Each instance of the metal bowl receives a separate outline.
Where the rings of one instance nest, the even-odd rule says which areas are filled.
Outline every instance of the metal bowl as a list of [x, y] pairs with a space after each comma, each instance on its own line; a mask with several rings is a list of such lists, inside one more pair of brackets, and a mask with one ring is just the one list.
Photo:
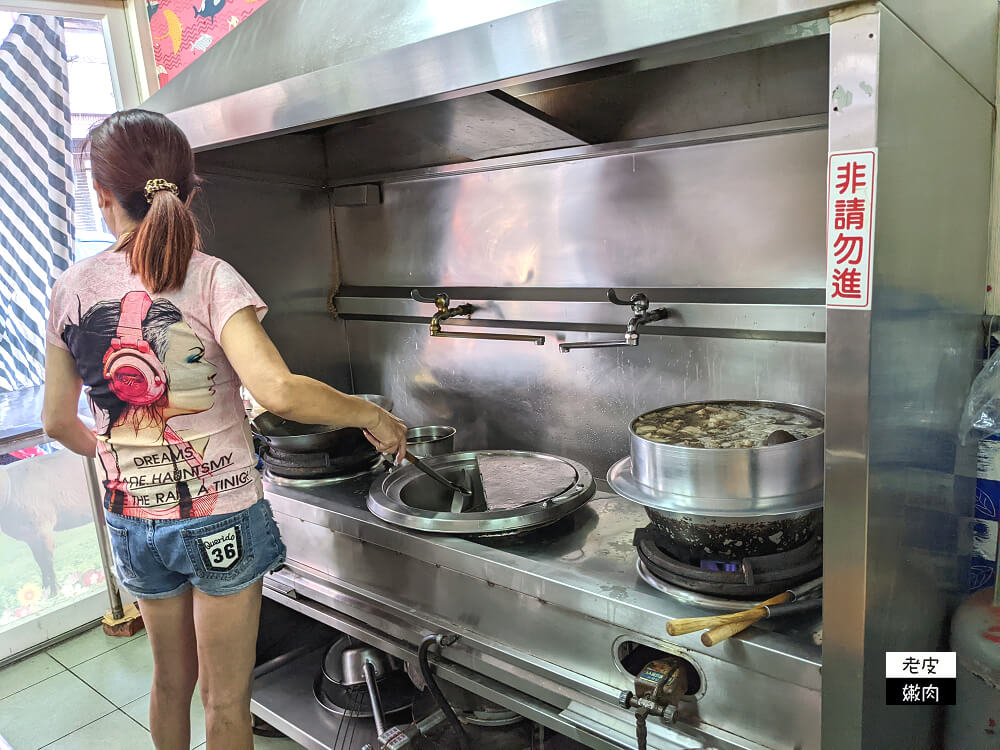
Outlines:
[[326, 652], [322, 666], [322, 672], [326, 680], [336, 685], [348, 687], [365, 683], [363, 667], [366, 662], [371, 662], [374, 669], [374, 675], [377, 680], [402, 667], [401, 663], [389, 654], [349, 637], [345, 636], [334, 642]]
[[[629, 428], [632, 471], [635, 481], [659, 493], [700, 498], [745, 498], [749, 500], [794, 495], [812, 490], [822, 485], [824, 476], [824, 433], [782, 444], [747, 448], [711, 448], [689, 447], [659, 443], [637, 435], [634, 426], [647, 413], [633, 419]], [[687, 406], [695, 403], [767, 406], [794, 412], [823, 420], [823, 413], [806, 407], [767, 401], [718, 400], [694, 402], [669, 406]]]
[[390, 655], [348, 636], [343, 636], [331, 645], [324, 656], [321, 669], [314, 681], [314, 695], [321, 706], [334, 715], [355, 718], [369, 718], [373, 716], [373, 710], [366, 686], [363, 669], [365, 662], [371, 663], [382, 702], [383, 714], [390, 715], [405, 710], [411, 705], [416, 691], [403, 669], [402, 663]]
[[454, 451], [454, 441], [457, 430], [453, 427], [437, 425], [433, 426], [422, 426], [408, 428], [406, 435], [407, 445], [410, 452], [418, 458], [428, 458], [432, 456], [450, 453]]

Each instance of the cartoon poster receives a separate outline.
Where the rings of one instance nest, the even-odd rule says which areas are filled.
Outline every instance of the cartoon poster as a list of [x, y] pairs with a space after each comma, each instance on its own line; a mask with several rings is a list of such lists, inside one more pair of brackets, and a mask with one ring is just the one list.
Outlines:
[[164, 85], [226, 34], [237, 26], [263, 5], [268, 0], [146, 0], [153, 41], [156, 66], [160, 86]]

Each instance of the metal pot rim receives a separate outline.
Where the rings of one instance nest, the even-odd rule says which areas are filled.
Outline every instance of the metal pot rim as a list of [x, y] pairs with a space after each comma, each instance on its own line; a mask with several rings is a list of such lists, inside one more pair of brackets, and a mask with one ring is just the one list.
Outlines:
[[[420, 442], [428, 442], [441, 441], [456, 436], [457, 430], [455, 427], [446, 425], [419, 425], [417, 426], [408, 427], [406, 434], [408, 443], [412, 437], [419, 437], [423, 431], [431, 431], [432, 437], [426, 440]], [[439, 435], [432, 431], [440, 431]]]
[[[629, 424], [629, 432], [631, 438], [656, 447], [658, 451], [674, 453], [679, 456], [688, 456], [699, 453], [708, 452], [720, 455], [730, 455], [749, 452], [766, 452], [776, 454], [783, 451], [802, 450], [804, 446], [818, 441], [823, 443], [825, 432], [825, 413], [816, 409], [796, 404], [766, 400], [738, 399], [711, 399], [669, 404], [645, 411], [632, 419]], [[635, 425], [638, 420], [649, 414], [668, 408], [691, 406], [696, 404], [714, 405], [725, 404], [768, 406], [781, 408], [817, 417], [823, 420], [824, 429], [816, 435], [781, 444], [770, 446], [719, 448], [689, 447], [655, 441], [639, 435], [635, 431]]]
[[423, 459], [425, 463], [440, 471], [450, 466], [472, 462], [480, 455], [530, 456], [545, 459], [562, 461], [573, 467], [577, 474], [577, 481], [559, 495], [529, 505], [511, 509], [493, 511], [456, 513], [431, 511], [409, 506], [400, 499], [401, 490], [408, 482], [425, 476], [415, 467], [408, 464], [374, 481], [368, 494], [367, 507], [376, 516], [389, 523], [426, 532], [479, 536], [524, 531], [553, 522], [574, 511], [592, 498], [596, 491], [596, 484], [589, 470], [581, 464], [568, 458], [529, 451], [503, 450], [482, 450], [450, 453]]
[[823, 485], [796, 494], [750, 498], [718, 498], [703, 496], [692, 496], [663, 492], [640, 483], [634, 476], [631, 457], [627, 456], [614, 464], [608, 471], [607, 480], [613, 490], [623, 497], [646, 507], [668, 512], [700, 516], [715, 516], [724, 518], [780, 516], [793, 512], [808, 511], [823, 507]]

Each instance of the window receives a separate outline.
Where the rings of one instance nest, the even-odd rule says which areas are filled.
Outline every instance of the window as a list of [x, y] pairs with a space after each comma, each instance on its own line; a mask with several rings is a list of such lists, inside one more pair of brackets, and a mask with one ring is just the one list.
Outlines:
[[[51, 0], [0, 0], [0, 171], [0, 661], [103, 615], [108, 600], [82, 459], [36, 435], [41, 405], [45, 320], [51, 281], [68, 263], [94, 255], [114, 241], [103, 222], [92, 187], [91, 169], [81, 150], [91, 127], [116, 109], [139, 104], [141, 82], [156, 77], [134, 67], [144, 56], [133, 51], [129, 29], [136, 12], [146, 13], [144, 0]], [[45, 505], [51, 513], [33, 512]]]

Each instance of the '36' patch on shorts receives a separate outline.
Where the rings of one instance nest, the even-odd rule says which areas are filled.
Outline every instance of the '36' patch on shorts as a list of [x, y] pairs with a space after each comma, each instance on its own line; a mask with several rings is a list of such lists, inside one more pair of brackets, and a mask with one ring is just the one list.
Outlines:
[[234, 513], [187, 519], [141, 519], [105, 513], [117, 575], [122, 585], [136, 597], [148, 599], [166, 598], [180, 594], [191, 586], [211, 595], [228, 595], [244, 589], [284, 563], [286, 551], [267, 501], [262, 499], [250, 507]]

